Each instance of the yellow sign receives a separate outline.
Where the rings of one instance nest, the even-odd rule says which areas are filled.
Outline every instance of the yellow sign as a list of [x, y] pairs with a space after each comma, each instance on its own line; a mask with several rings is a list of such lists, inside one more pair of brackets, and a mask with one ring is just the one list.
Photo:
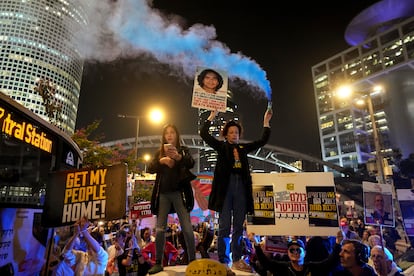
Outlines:
[[227, 270], [225, 265], [215, 260], [209, 259], [198, 259], [193, 261], [187, 266], [186, 273], [187, 276], [194, 275], [211, 275], [226, 276], [227, 274]]
[[53, 152], [52, 151], [53, 144], [52, 140], [48, 138], [47, 134], [39, 130], [37, 127], [30, 123], [23, 120], [19, 120], [19, 121], [12, 117], [12, 113], [8, 112], [5, 108], [0, 107], [0, 120], [2, 133], [4, 133], [8, 135], [49, 153]]

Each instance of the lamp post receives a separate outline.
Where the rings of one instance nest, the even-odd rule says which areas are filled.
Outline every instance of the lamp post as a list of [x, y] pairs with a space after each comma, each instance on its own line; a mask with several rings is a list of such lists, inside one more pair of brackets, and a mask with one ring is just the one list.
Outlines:
[[372, 129], [373, 133], [374, 143], [376, 154], [376, 162], [378, 174], [378, 182], [384, 184], [385, 184], [384, 169], [383, 164], [383, 160], [381, 152], [381, 148], [379, 138], [379, 136], [374, 115], [372, 99], [370, 94], [368, 94], [366, 98], [367, 98], [367, 105], [370, 116], [370, 120], [372, 125]]
[[140, 119], [142, 116], [129, 115], [123, 114], [118, 114], [118, 117], [121, 118], [125, 118], [136, 119], [136, 134], [135, 138], [134, 153], [134, 159], [137, 160], [138, 152], [138, 139], [139, 135]]
[[[364, 102], [367, 106], [370, 117], [370, 121], [372, 125], [372, 130], [373, 134], [374, 144], [376, 155], [375, 153], [375, 158], [377, 169], [378, 177], [377, 179], [379, 183], [385, 184], [385, 177], [382, 157], [378, 131], [374, 114], [373, 104], [371, 94], [371, 92], [366, 93], [354, 91], [348, 86], [344, 86], [337, 90], [338, 96], [343, 97], [349, 97], [353, 92], [360, 95], [366, 100], [362, 102]], [[381, 92], [382, 88], [380, 87], [375, 87], [373, 92]]]
[[135, 143], [134, 148], [135, 155], [134, 157], [136, 161], [138, 158], [138, 143], [139, 133], [140, 123], [140, 119], [144, 118], [149, 117], [152, 122], [156, 122], [157, 123], [162, 121], [164, 116], [162, 111], [156, 108], [154, 110], [153, 108], [149, 114], [150, 115], [138, 116], [136, 115], [118, 114], [119, 119], [120, 118], [135, 119], [136, 121], [136, 128]]

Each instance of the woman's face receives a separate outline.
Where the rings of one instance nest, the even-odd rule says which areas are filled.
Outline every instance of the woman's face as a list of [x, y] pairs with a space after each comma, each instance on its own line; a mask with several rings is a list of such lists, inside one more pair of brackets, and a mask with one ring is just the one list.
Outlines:
[[203, 80], [203, 88], [207, 90], [211, 90], [215, 91], [215, 90], [219, 83], [217, 75], [211, 72], [210, 72], [206, 74]]
[[166, 132], [165, 130], [164, 138], [166, 142], [175, 146], [177, 142], [177, 134], [173, 127], [167, 127]]
[[239, 130], [237, 126], [230, 126], [228, 129], [226, 137], [225, 137], [227, 141], [231, 144], [237, 144], [239, 141], [240, 133], [239, 135]]

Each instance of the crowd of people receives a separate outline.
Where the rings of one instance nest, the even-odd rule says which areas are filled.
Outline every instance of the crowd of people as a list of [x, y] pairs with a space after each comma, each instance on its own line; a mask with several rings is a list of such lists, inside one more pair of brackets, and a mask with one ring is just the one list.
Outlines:
[[[272, 110], [267, 108], [263, 118], [263, 129], [261, 137], [255, 141], [247, 143], [240, 143], [242, 126], [237, 121], [227, 121], [222, 130], [223, 140], [219, 140], [208, 131], [218, 112], [212, 110], [200, 131], [201, 138], [217, 152], [217, 162], [207, 208], [219, 212], [217, 230], [207, 222], [192, 226], [190, 215], [194, 202], [191, 181], [195, 176], [189, 171], [195, 164], [187, 148], [180, 144], [181, 140], [177, 127], [171, 124], [164, 126], [162, 134], [162, 144], [148, 167], [148, 171], [157, 174], [151, 200], [151, 211], [156, 217], [155, 228], [141, 227], [140, 220], [130, 220], [126, 217], [118, 222], [109, 221], [103, 225], [92, 225], [86, 218], [82, 218], [71, 229], [72, 235], [59, 255], [59, 260], [52, 269], [52, 275], [140, 275], [155, 274], [164, 270], [165, 266], [188, 264], [198, 258], [210, 258], [212, 252], [217, 252], [217, 260], [227, 268], [227, 276], [237, 275], [233, 270], [255, 272], [261, 275], [317, 275], [326, 276], [355, 275], [404, 275], [393, 260], [396, 249], [395, 241], [400, 238], [394, 228], [386, 228], [388, 232], [380, 233], [377, 227], [366, 227], [361, 220], [350, 221], [345, 217], [339, 219], [340, 228], [336, 237], [286, 237], [286, 255], [282, 256], [273, 254], [264, 250], [264, 239], [246, 231], [246, 217], [254, 211], [253, 205], [252, 184], [247, 154], [265, 145], [270, 137], [270, 120], [272, 116]], [[178, 224], [168, 225], [169, 213], [178, 213]], [[383, 217], [386, 213], [377, 213]]]
[[[336, 237], [306, 236], [286, 236], [286, 254], [282, 255], [265, 250], [267, 236], [259, 236], [246, 231], [245, 224], [240, 244], [241, 248], [240, 260], [244, 261], [245, 267], [232, 267], [233, 269], [256, 273], [263, 276], [272, 275], [312, 275], [329, 276], [352, 275], [367, 275], [394, 276], [405, 275], [394, 261], [395, 253], [392, 249], [388, 247], [385, 239], [381, 240], [381, 235], [378, 228], [370, 226], [366, 227], [356, 221], [341, 217], [340, 222], [340, 229]], [[156, 231], [148, 227], [140, 227], [140, 220], [121, 220], [116, 223], [110, 221], [102, 225], [93, 224], [83, 218], [71, 228], [73, 234], [66, 243], [60, 257], [60, 261], [53, 269], [52, 275], [136, 275], [143, 276], [148, 274], [157, 263], [156, 246]], [[187, 264], [191, 261], [186, 256], [185, 240], [183, 236], [180, 223], [167, 225], [162, 256], [162, 267]], [[198, 258], [213, 258], [219, 260], [219, 255], [212, 256], [212, 252], [217, 252], [217, 240], [219, 233], [213, 231], [214, 226], [207, 221], [193, 226], [195, 247]], [[236, 275], [229, 267], [227, 275]]]

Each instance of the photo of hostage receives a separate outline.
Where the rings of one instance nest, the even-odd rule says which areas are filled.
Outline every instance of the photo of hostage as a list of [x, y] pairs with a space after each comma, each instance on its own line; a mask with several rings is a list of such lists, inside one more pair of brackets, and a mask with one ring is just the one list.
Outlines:
[[[90, 233], [88, 228], [90, 223], [86, 217], [82, 217], [79, 221], [74, 224], [74, 233], [64, 248], [62, 254], [62, 259], [56, 266], [52, 274], [53, 275], [61, 276], [80, 275], [105, 275], [105, 271], [108, 261], [108, 253], [99, 244]], [[75, 249], [75, 245], [80, 244], [80, 237], [83, 237], [87, 247], [85, 251]]]
[[223, 86], [223, 78], [219, 73], [212, 69], [204, 69], [197, 77], [197, 81], [199, 86], [207, 93], [216, 94], [219, 89]]
[[[373, 206], [373, 211], [366, 216], [366, 223], [371, 224], [379, 224], [392, 226], [393, 225], [393, 221], [392, 214], [385, 209], [385, 200], [384, 195], [380, 193], [376, 193], [373, 200], [374, 200], [373, 204], [370, 206]], [[391, 194], [389, 197], [391, 198]]]

